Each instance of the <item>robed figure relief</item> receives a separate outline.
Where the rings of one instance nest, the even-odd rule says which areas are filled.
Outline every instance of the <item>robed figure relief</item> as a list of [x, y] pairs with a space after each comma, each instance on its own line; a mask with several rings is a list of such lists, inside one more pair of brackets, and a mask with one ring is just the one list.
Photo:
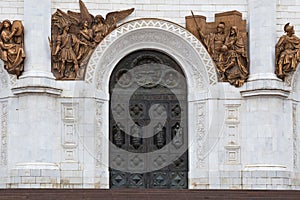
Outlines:
[[105, 19], [100, 15], [93, 16], [89, 12], [84, 3], [80, 0], [79, 2], [80, 8], [80, 12], [69, 11], [65, 12], [59, 9], [52, 15], [52, 22], [51, 29], [52, 27], [51, 38], [49, 41], [51, 50], [52, 66], [52, 71], [56, 79], [65, 80], [82, 80], [89, 60], [95, 48], [104, 38], [107, 35], [116, 28], [118, 22], [124, 19], [134, 11], [134, 8], [120, 11], [111, 12], [107, 14]]
[[284, 32], [285, 30], [286, 35], [281, 36], [279, 40], [276, 45], [276, 62], [275, 60], [276, 67], [275, 72], [278, 78], [284, 80], [287, 75], [292, 72], [296, 70], [296, 68], [299, 63], [300, 59], [300, 40], [295, 34], [294, 27], [289, 24], [291, 23], [287, 23], [284, 27]]
[[246, 48], [243, 37], [241, 36], [237, 27], [236, 26], [232, 26], [228, 35], [226, 38], [225, 43], [222, 49], [223, 51], [224, 49], [224, 57], [223, 59], [219, 61], [218, 66], [222, 76], [223, 81], [228, 81], [229, 83], [238, 87], [242, 86], [248, 77], [248, 59], [247, 55]]
[[20, 76], [24, 69], [25, 52], [24, 49], [24, 28], [21, 22], [17, 20], [12, 23], [8, 20], [4, 20], [0, 25], [0, 57], [3, 61], [4, 63], [4, 67], [10, 74], [14, 74], [18, 77]]
[[219, 79], [224, 82], [228, 82], [234, 86], [239, 87], [243, 85], [247, 79], [249, 74], [248, 64], [247, 47], [247, 42], [246, 23], [241, 17], [241, 13], [234, 11], [229, 12], [221, 13], [215, 15], [216, 22], [207, 23], [205, 17], [201, 16], [195, 16], [192, 11], [192, 16], [186, 16], [187, 25], [187, 29], [193, 33], [201, 42], [207, 50], [215, 64], [219, 75]]

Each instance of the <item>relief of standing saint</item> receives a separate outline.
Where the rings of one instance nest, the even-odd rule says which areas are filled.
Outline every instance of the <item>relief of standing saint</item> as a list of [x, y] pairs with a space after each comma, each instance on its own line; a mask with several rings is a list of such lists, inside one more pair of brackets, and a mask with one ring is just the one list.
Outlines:
[[246, 51], [246, 47], [243, 39], [239, 32], [237, 27], [236, 26], [232, 26], [228, 35], [226, 38], [225, 43], [223, 48], [225, 53], [224, 56], [225, 59], [219, 63], [222, 67], [219, 67], [222, 69], [221, 73], [223, 77], [223, 79], [228, 81], [229, 83], [238, 87], [242, 86], [246, 80], [249, 74], [247, 65], [248, 61], [248, 59]]
[[278, 78], [284, 80], [287, 74], [291, 72], [296, 70], [297, 65], [299, 64], [300, 58], [300, 40], [295, 34], [294, 27], [288, 23], [284, 26], [284, 30], [286, 33], [286, 35], [281, 36], [275, 47], [276, 49], [276, 59], [275, 63], [276, 67], [275, 72]]
[[[59, 59], [60, 63], [58, 70], [60, 73], [61, 78], [68, 77], [70, 76], [72, 70], [75, 77], [73, 78], [75, 78], [78, 72], [79, 68], [77, 57], [75, 53], [76, 48], [78, 52], [78, 46], [81, 44], [86, 45], [86, 44], [82, 42], [74, 35], [69, 33], [70, 26], [66, 25], [63, 30], [63, 33], [57, 37], [57, 45], [55, 49], [54, 56], [59, 55]], [[69, 67], [66, 72], [66, 64], [68, 63], [72, 63], [74, 67]]]
[[225, 29], [225, 23], [221, 22], [217, 25], [217, 30], [215, 33], [211, 33], [207, 35], [204, 35], [200, 29], [198, 29], [199, 34], [201, 39], [205, 45], [209, 54], [211, 55], [213, 60], [217, 63], [221, 61], [223, 61], [223, 44], [224, 46], [226, 36], [224, 31]]

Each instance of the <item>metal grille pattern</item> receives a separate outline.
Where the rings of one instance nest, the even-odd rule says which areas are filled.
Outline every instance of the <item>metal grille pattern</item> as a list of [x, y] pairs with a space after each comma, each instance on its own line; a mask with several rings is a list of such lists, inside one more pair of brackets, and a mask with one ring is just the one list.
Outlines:
[[[120, 90], [114, 103], [110, 103], [110, 188], [187, 188], [188, 172], [187, 129], [187, 125], [186, 82], [178, 77], [178, 73], [183, 77], [183, 72], [177, 63], [173, 61], [170, 57], [160, 52], [149, 50], [143, 50], [132, 53], [121, 60], [113, 71], [110, 81], [110, 89], [111, 99], [113, 91]], [[129, 102], [123, 101], [128, 95], [126, 89], [134, 86], [137, 88], [131, 96]], [[133, 74], [129, 72], [133, 70], [138, 66], [145, 66], [141, 72]], [[167, 68], [160, 68], [159, 65], [167, 66]], [[128, 123], [131, 119], [134, 123], [132, 124]], [[183, 153], [177, 153], [179, 149]], [[164, 70], [169, 68], [173, 70]]]

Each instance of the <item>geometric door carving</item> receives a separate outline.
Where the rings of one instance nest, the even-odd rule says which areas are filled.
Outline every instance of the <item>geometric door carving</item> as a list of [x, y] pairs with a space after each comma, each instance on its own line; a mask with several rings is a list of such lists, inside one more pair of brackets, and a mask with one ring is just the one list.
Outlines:
[[110, 78], [110, 106], [109, 129], [110, 145], [109, 160], [110, 188], [187, 188], [188, 184], [188, 144], [187, 115], [187, 86], [183, 71], [177, 63], [170, 57], [162, 52], [151, 50], [139, 50], [124, 57], [117, 65], [114, 69]]

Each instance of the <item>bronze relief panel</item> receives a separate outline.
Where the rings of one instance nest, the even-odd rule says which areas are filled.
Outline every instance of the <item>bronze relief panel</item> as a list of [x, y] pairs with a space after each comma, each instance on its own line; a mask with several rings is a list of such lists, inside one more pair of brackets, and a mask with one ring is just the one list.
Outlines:
[[84, 76], [86, 67], [93, 52], [96, 47], [103, 39], [106, 36], [117, 27], [117, 22], [125, 18], [133, 12], [134, 8], [120, 11], [116, 11], [108, 13], [105, 18], [100, 15], [93, 16], [88, 10], [84, 3], [80, 0], [79, 0], [80, 12], [69, 11], [65, 12], [59, 9], [52, 15], [51, 34], [51, 40], [49, 37], [49, 42], [51, 50], [52, 71], [56, 79], [65, 80], [82, 80]]
[[0, 55], [1, 61], [2, 59], [4, 63], [4, 67], [7, 71], [7, 72], [11, 74], [16, 74], [17, 78], [21, 75], [24, 70], [24, 61], [26, 57], [24, 49], [24, 28], [22, 22], [18, 20], [13, 21], [13, 23], [12, 23], [7, 19], [2, 22], [0, 22]]
[[248, 39], [246, 29], [246, 21], [242, 19], [242, 14], [237, 11], [228, 11], [230, 12], [219, 13], [215, 15], [215, 22], [206, 22], [206, 17], [198, 15], [194, 15], [192, 11], [192, 16], [186, 16], [186, 28], [198, 38], [205, 47], [210, 55], [216, 66], [220, 81], [227, 82], [237, 87], [242, 86], [248, 78], [249, 72], [247, 46]]

